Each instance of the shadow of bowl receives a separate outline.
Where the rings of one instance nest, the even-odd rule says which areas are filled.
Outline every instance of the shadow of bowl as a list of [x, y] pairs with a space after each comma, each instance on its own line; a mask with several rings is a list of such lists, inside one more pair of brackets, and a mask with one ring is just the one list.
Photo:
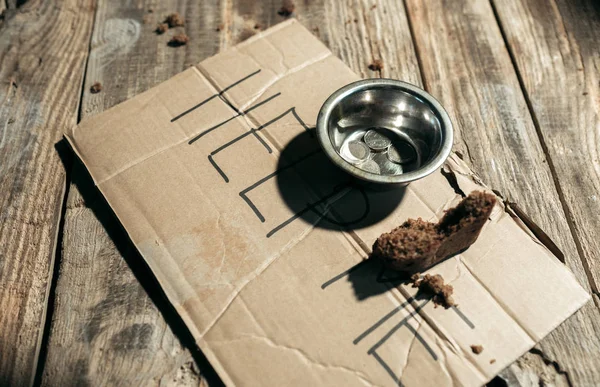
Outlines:
[[353, 230], [367, 227], [376, 223], [390, 215], [403, 199], [406, 187], [397, 185], [385, 185], [369, 183], [356, 179], [334, 165], [322, 150], [312, 132], [304, 132], [292, 139], [282, 151], [278, 164], [277, 186], [280, 194], [288, 208], [298, 217], [309, 223], [315, 223], [315, 214], [319, 219], [315, 226], [320, 228]]

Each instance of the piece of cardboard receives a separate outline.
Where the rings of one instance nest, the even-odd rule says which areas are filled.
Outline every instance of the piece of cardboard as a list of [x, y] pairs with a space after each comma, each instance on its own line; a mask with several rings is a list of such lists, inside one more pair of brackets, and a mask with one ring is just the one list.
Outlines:
[[[458, 308], [436, 308], [427, 298], [415, 297], [416, 289], [402, 284], [372, 261], [364, 261], [376, 237], [410, 218], [436, 219], [461, 199], [441, 170], [406, 187], [375, 191], [348, 185], [349, 177], [329, 162], [319, 148], [313, 129], [320, 106], [333, 91], [359, 78], [299, 23], [292, 20], [278, 25], [225, 52], [208, 59], [148, 91], [82, 123], [66, 136], [202, 349], [226, 384], [255, 385], [482, 385], [537, 342], [590, 299], [570, 272], [499, 202], [476, 243], [464, 252], [430, 269], [454, 286]], [[465, 193], [484, 188], [460, 159], [452, 155], [444, 167]], [[483, 345], [483, 352], [475, 356], [470, 345]]]

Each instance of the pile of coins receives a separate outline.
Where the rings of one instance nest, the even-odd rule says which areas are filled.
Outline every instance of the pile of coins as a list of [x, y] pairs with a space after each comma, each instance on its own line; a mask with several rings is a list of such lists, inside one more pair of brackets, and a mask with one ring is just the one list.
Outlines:
[[347, 161], [364, 171], [380, 175], [398, 175], [403, 173], [403, 165], [414, 161], [416, 157], [416, 153], [414, 149], [411, 145], [404, 141], [392, 142], [389, 138], [378, 130], [370, 129], [360, 139], [351, 141], [344, 143], [340, 151], [340, 155]]

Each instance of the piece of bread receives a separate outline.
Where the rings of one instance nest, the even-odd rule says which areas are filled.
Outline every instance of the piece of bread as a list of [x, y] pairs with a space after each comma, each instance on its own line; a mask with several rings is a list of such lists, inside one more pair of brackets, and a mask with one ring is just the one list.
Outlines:
[[373, 246], [372, 258], [382, 261], [385, 266], [391, 269], [411, 274], [424, 271], [430, 267], [464, 250], [476, 241], [483, 226], [489, 217], [496, 202], [495, 195], [483, 192], [475, 191], [461, 201], [455, 208], [449, 209], [440, 221], [436, 224], [424, 221], [420, 218], [416, 220], [410, 219], [392, 231], [381, 235], [376, 241]]

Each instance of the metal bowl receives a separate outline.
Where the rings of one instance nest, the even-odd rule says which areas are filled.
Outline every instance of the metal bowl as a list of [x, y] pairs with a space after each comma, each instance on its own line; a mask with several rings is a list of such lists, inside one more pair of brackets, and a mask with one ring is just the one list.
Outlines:
[[370, 79], [352, 83], [338, 90], [329, 97], [321, 108], [317, 121], [317, 135], [322, 148], [333, 163], [355, 177], [370, 182], [389, 184], [405, 184], [429, 175], [442, 165], [450, 153], [453, 141], [453, 129], [448, 114], [430, 94], [419, 88], [404, 82], [388, 79]]

